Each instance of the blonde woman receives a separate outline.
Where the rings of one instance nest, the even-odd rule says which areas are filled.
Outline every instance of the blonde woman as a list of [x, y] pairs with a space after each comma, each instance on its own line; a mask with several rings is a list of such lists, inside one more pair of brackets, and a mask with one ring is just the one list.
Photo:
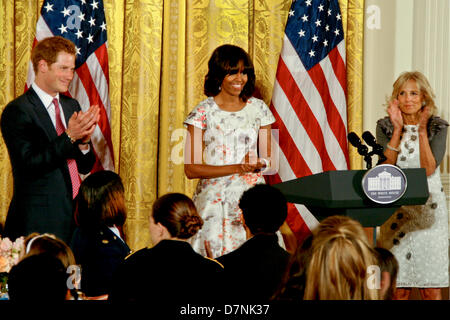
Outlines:
[[411, 288], [415, 287], [420, 288], [422, 299], [442, 299], [441, 288], [449, 286], [448, 231], [448, 214], [444, 192], [440, 178], [439, 165], [445, 153], [448, 123], [435, 115], [437, 110], [434, 100], [434, 94], [428, 81], [421, 72], [403, 72], [394, 83], [391, 96], [388, 100], [387, 117], [377, 121], [377, 140], [385, 149], [384, 153], [387, 159], [384, 163], [397, 165], [402, 168], [425, 168], [430, 196], [425, 205], [401, 207], [381, 228], [381, 233], [379, 245], [391, 251], [399, 262], [399, 271], [395, 299], [409, 299]]
[[375, 288], [369, 289], [367, 285], [369, 267], [378, 264], [372, 248], [369, 244], [367, 237], [360, 223], [345, 216], [332, 216], [323, 220], [317, 228], [313, 230], [312, 251], [306, 272], [306, 283], [304, 293], [304, 300], [378, 300], [379, 291]]

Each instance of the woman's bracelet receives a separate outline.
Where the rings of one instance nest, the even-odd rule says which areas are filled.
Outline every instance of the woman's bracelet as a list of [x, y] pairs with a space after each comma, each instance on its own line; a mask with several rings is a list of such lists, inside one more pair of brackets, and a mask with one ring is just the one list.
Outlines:
[[265, 158], [259, 158], [265, 165], [264, 169], [261, 171], [263, 172], [269, 169], [271, 164], [270, 160]]
[[402, 151], [398, 148], [395, 148], [391, 146], [388, 144], [387, 145], [387, 149], [397, 152], [398, 152]]

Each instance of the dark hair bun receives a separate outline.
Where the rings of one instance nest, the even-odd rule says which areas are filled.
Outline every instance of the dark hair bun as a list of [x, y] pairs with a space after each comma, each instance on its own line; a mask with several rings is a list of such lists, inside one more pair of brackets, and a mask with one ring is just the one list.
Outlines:
[[200, 230], [203, 225], [203, 221], [201, 217], [197, 215], [186, 215], [181, 217], [180, 222], [180, 228], [178, 238], [184, 239], [188, 239], [194, 235]]

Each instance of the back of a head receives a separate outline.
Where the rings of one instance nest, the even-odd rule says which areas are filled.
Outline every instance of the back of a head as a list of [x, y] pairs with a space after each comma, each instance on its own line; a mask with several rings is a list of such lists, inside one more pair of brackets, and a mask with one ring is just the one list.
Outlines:
[[49, 301], [48, 302], [64, 301], [66, 297], [67, 289], [66, 283], [67, 279], [66, 271], [61, 261], [55, 257], [47, 254], [40, 254], [27, 257], [21, 261], [11, 269], [8, 280], [9, 296], [11, 301], [22, 302]]
[[126, 217], [126, 211], [124, 195], [124, 187], [121, 179], [119, 175], [113, 171], [103, 170], [90, 174], [81, 184], [80, 189], [76, 201], [75, 220], [79, 226], [89, 228], [95, 228], [102, 224], [110, 227], [115, 226], [121, 226], [125, 223]]
[[384, 299], [388, 299], [389, 300], [393, 299], [394, 293], [394, 289], [396, 286], [396, 281], [399, 267], [398, 262], [394, 255], [388, 250], [384, 248], [376, 247], [375, 250], [378, 261], [379, 268], [381, 273], [386, 272], [389, 274], [389, 278], [390, 282], [384, 295]]
[[172, 237], [183, 239], [188, 239], [197, 233], [201, 228], [203, 224], [203, 220], [199, 215], [193, 201], [185, 195], [180, 193], [171, 193], [164, 195], [156, 200], [153, 205], [152, 215], [155, 223], [160, 223], [165, 227], [166, 227]]
[[312, 239], [313, 241], [312, 233], [305, 238], [301, 244], [299, 244], [294, 253], [290, 259], [281, 283], [277, 291], [272, 298], [273, 300], [298, 301], [303, 300], [306, 278], [306, 270], [311, 258], [312, 250]]
[[287, 201], [281, 191], [274, 187], [264, 184], [258, 184], [245, 191], [241, 197], [239, 204], [246, 224], [252, 234], [262, 233], [272, 233], [277, 231], [281, 227], [287, 216]]
[[34, 255], [45, 253], [61, 260], [61, 261], [66, 269], [71, 265], [75, 265], [76, 263], [73, 253], [69, 246], [61, 240], [57, 238], [51, 234], [35, 234], [32, 236], [25, 240], [26, 244], [26, 250], [24, 258]]
[[397, 259], [395, 257], [390, 251], [384, 248], [378, 247], [375, 248], [377, 259], [378, 257], [378, 261], [380, 268], [381, 273], [385, 271], [388, 272], [394, 279], [397, 275], [398, 269], [399, 268]]
[[312, 254], [307, 271], [307, 277], [304, 300], [374, 300], [378, 299], [378, 291], [370, 289], [366, 286], [367, 268], [372, 265], [376, 265], [376, 260], [373, 250], [369, 244], [367, 237], [361, 225], [356, 221], [344, 216], [334, 216], [325, 218], [313, 232]]

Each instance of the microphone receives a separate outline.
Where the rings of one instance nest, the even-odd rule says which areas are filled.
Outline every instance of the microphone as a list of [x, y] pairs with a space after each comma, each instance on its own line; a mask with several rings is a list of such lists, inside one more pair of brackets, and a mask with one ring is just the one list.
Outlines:
[[363, 140], [370, 146], [375, 148], [379, 146], [380, 146], [376, 141], [375, 137], [368, 131], [364, 131], [362, 135]]
[[369, 169], [372, 167], [372, 163], [371, 154], [368, 153], [368, 148], [366, 145], [362, 144], [360, 139], [356, 133], [352, 132], [350, 132], [347, 136], [350, 143], [355, 147], [356, 147], [359, 154], [364, 157], [364, 161], [366, 162], [366, 168]]
[[386, 160], [386, 158], [383, 152], [383, 147], [379, 144], [377, 143], [375, 138], [369, 131], [365, 131], [364, 133], [363, 131], [362, 137], [367, 144], [372, 147], [371, 155], [372, 154], [377, 154], [379, 158], [378, 165]]
[[362, 144], [360, 139], [356, 133], [352, 132], [350, 132], [347, 137], [348, 137], [349, 142], [356, 148], [357, 148], [359, 154], [363, 156], [367, 155], [368, 151], [368, 147]]

